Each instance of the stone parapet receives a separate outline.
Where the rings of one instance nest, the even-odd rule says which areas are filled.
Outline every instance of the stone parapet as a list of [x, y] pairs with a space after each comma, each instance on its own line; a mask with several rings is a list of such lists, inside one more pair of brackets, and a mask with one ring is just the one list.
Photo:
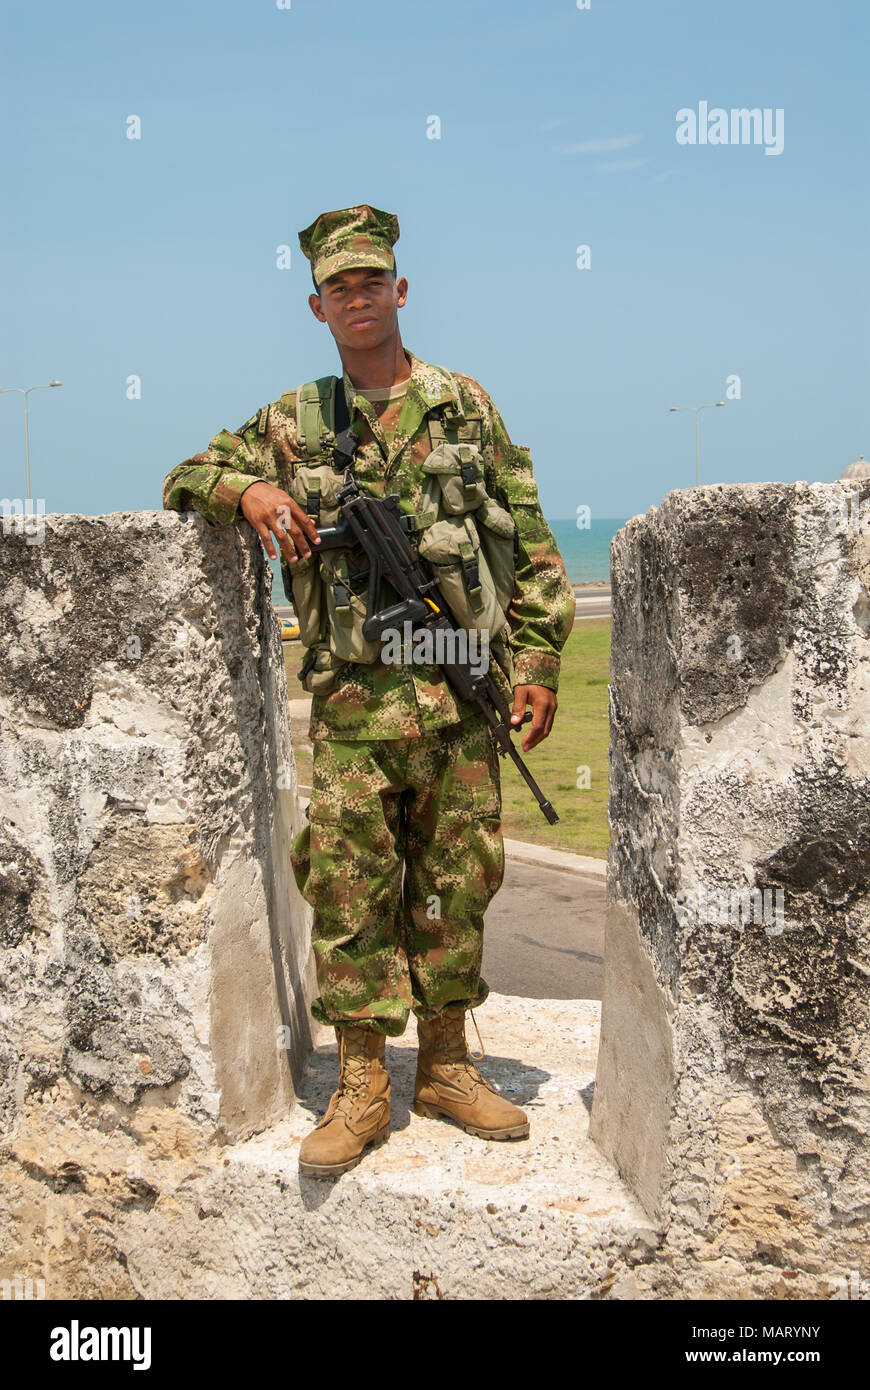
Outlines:
[[286, 1114], [311, 1044], [307, 1007], [314, 983], [310, 951], [310, 910], [298, 895], [287, 855], [299, 819], [281, 643], [261, 547], [248, 528], [211, 528], [198, 514], [140, 513], [47, 516], [39, 543], [9, 526], [0, 541], [3, 635], [0, 651], [0, 967], [3, 1019], [0, 1041], [0, 1113], [4, 1135], [23, 1133], [32, 1102], [59, 1086], [70, 1101], [98, 1101], [115, 1123], [136, 1129], [144, 1112], [200, 1141], [244, 1139]]
[[868, 1005], [870, 902], [870, 480], [847, 483], [712, 486], [677, 492], [618, 532], [611, 551], [613, 597], [608, 902], [602, 1030], [590, 1133], [667, 1235], [667, 1243], [706, 1261], [730, 1260], [749, 1270], [761, 1264], [821, 1275], [834, 1269], [870, 1273], [868, 1131], [870, 1127]]

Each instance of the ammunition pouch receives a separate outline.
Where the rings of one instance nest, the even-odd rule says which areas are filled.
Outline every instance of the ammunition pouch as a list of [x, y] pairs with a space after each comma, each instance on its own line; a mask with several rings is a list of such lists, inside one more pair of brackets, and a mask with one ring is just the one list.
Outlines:
[[468, 629], [488, 629], [492, 637], [507, 623], [507, 611], [513, 597], [516, 562], [516, 528], [511, 514], [487, 493], [482, 459], [478, 445], [467, 442], [450, 443], [440, 442], [424, 462], [426, 512], [440, 517], [424, 528], [418, 542], [419, 554], [432, 565], [446, 599], [460, 625]]
[[439, 483], [443, 510], [449, 515], [459, 515], [476, 509], [487, 497], [479, 448], [473, 443], [451, 443], [443, 442], [434, 449], [422, 465], [424, 474], [437, 477]]
[[[299, 560], [290, 568], [293, 597], [303, 645], [310, 648], [321, 643], [334, 659], [333, 664], [314, 671], [314, 678], [321, 676], [319, 684], [308, 686], [300, 673], [304, 688], [326, 693], [328, 670], [336, 672], [329, 689], [336, 683], [338, 667], [348, 662], [370, 664], [380, 655], [380, 644], [363, 638], [362, 628], [367, 606], [368, 580], [368, 560], [362, 551], [331, 550], [318, 555], [315, 547], [307, 559]], [[333, 526], [341, 519], [337, 499], [345, 479], [329, 464], [306, 464], [298, 468], [289, 488], [290, 495], [303, 506], [319, 527]]]
[[377, 660], [381, 650], [381, 642], [365, 639], [362, 629], [366, 614], [369, 576], [367, 556], [361, 551], [326, 551], [320, 558], [321, 570], [326, 596], [330, 649], [333, 655], [343, 662], [370, 664]]
[[290, 494], [312, 518], [319, 527], [332, 526], [340, 519], [338, 495], [344, 484], [344, 476], [332, 467], [331, 463], [322, 461], [318, 463], [307, 463], [297, 467], [288, 489]]

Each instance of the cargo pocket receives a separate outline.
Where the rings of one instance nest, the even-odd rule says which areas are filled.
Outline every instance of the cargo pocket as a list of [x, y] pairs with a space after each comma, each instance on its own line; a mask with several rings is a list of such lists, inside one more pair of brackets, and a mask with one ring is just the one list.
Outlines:
[[445, 442], [437, 446], [422, 463], [423, 474], [436, 476], [441, 490], [443, 509], [449, 515], [460, 515], [478, 508], [487, 496], [480, 450], [475, 444], [469, 443], [454, 444]]
[[469, 515], [461, 518], [446, 518], [435, 522], [423, 532], [418, 543], [419, 555], [431, 565], [444, 597], [459, 625], [468, 630], [488, 630], [491, 636], [505, 626], [506, 616], [499, 604], [494, 581], [473, 520]]
[[502, 807], [500, 784], [493, 784], [475, 785], [471, 790], [472, 815], [476, 819], [500, 819]]
[[290, 854], [291, 865], [298, 888], [303, 897], [316, 908], [321, 904], [321, 896], [335, 875], [333, 867], [337, 859], [344, 860], [344, 851], [339, 840], [341, 825], [341, 812], [328, 801], [322, 801], [313, 790], [309, 805], [306, 825], [292, 843]]
[[452, 770], [454, 779], [449, 803], [462, 815], [470, 815], [472, 819], [497, 820], [501, 817], [502, 806], [500, 761], [494, 737], [480, 715], [466, 723], [466, 732], [460, 729], [457, 737], [463, 734], [462, 755]]

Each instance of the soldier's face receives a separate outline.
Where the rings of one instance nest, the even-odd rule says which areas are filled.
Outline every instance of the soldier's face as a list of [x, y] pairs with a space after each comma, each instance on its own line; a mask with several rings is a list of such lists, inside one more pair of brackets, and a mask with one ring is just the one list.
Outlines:
[[403, 278], [396, 280], [390, 271], [373, 268], [355, 268], [340, 272], [326, 280], [319, 286], [319, 293], [309, 296], [310, 307], [318, 320], [327, 323], [337, 344], [356, 350], [375, 349], [395, 337], [398, 309], [404, 305], [407, 295], [407, 281]]

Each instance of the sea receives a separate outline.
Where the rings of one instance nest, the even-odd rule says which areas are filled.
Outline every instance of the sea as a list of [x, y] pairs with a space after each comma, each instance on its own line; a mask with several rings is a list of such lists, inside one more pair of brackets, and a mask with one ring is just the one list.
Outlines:
[[[609, 580], [609, 548], [614, 535], [628, 519], [592, 518], [588, 527], [578, 528], [576, 519], [547, 519], [565, 564], [569, 581], [576, 584]], [[284, 594], [278, 560], [270, 562], [273, 572], [273, 601], [280, 606], [289, 602]]]

